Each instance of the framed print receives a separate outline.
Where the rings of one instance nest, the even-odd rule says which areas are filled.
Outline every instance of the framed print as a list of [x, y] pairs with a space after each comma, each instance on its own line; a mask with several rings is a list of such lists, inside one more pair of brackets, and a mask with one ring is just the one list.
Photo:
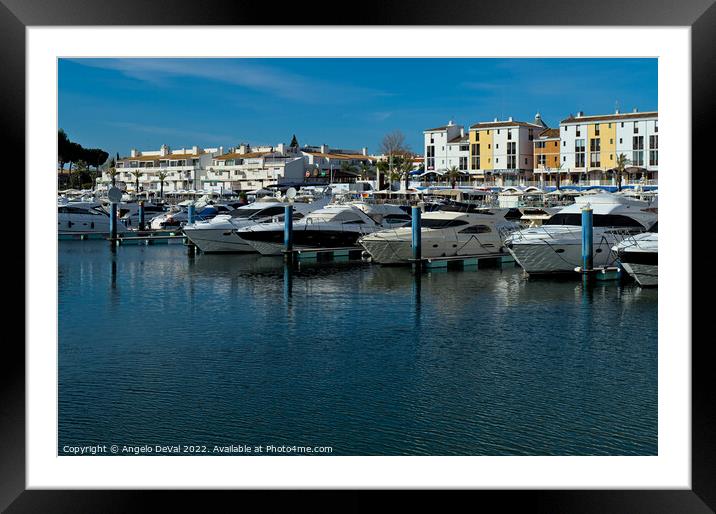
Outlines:
[[[299, 7], [287, 18], [256, 26], [254, 13], [224, 2], [166, 7], [129, 2], [103, 4], [2, 1], [5, 119], [14, 162], [24, 169], [26, 341], [8, 339], [3, 368], [2, 507], [10, 512], [134, 509], [150, 496], [187, 502], [183, 490], [309, 489], [356, 490], [397, 489], [459, 489], [541, 511], [711, 512], [715, 505], [713, 436], [705, 338], [692, 337], [692, 225], [702, 202], [691, 195], [696, 169], [707, 169], [703, 148], [712, 95], [716, 8], [708, 1], [654, 6], [648, 3], [583, 5], [515, 2], [485, 10], [468, 2], [406, 14], [398, 5], [362, 6], [350, 21]], [[663, 237], [659, 280], [657, 240]]]

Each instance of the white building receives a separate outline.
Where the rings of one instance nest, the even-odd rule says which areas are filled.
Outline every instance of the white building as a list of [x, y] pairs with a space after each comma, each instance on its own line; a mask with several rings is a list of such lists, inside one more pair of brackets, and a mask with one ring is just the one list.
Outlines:
[[209, 191], [219, 192], [232, 191], [236, 192], [251, 191], [277, 184], [289, 176], [297, 180], [302, 179], [305, 166], [303, 156], [297, 149], [281, 144], [275, 146], [262, 146], [252, 147], [247, 144], [242, 144], [226, 153], [214, 157], [206, 172], [204, 183], [204, 188]]
[[[119, 185], [124, 185], [127, 191], [135, 192], [138, 177], [140, 191], [160, 191], [160, 173], [164, 175], [164, 191], [197, 190], [201, 189], [205, 171], [215, 155], [222, 152], [222, 147], [203, 149], [195, 145], [189, 149], [183, 148], [179, 150], [173, 151], [166, 145], [162, 145], [158, 151], [140, 151], [132, 149], [129, 156], [120, 158], [115, 165], [116, 170], [115, 183]], [[113, 181], [107, 170], [98, 179], [99, 183], [108, 184]]]
[[456, 125], [450, 120], [447, 125], [424, 130], [424, 164], [426, 172], [434, 171], [442, 174], [454, 166], [462, 171], [468, 172], [469, 154], [469, 139], [462, 125]]
[[368, 155], [367, 147], [358, 150], [331, 148], [326, 144], [318, 146], [303, 146], [300, 151], [303, 156], [305, 163], [305, 169], [301, 180], [308, 183], [317, 182], [353, 182], [363, 173], [369, 169], [373, 170], [376, 158]]
[[621, 113], [617, 110], [614, 114], [587, 116], [580, 112], [561, 121], [560, 128], [562, 171], [568, 172], [573, 182], [584, 182], [596, 184], [606, 179], [613, 181], [613, 172], [618, 156], [622, 154], [629, 160], [626, 169], [631, 180], [657, 181], [658, 177], [658, 112], [639, 112], [635, 109], [630, 113]]

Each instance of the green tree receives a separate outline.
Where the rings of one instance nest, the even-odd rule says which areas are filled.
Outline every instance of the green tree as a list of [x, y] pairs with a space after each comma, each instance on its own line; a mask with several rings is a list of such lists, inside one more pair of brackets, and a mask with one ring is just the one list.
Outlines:
[[160, 181], [160, 197], [163, 198], [163, 189], [166, 177], [168, 176], [168, 172], [164, 171], [158, 171], [157, 176]]
[[461, 174], [457, 166], [452, 165], [447, 171], [446, 176], [450, 181], [452, 189], [455, 189], [458, 179], [461, 178]]
[[405, 136], [399, 129], [384, 136], [379, 147], [379, 151], [384, 155], [388, 155], [388, 173], [392, 176], [393, 168], [396, 163], [395, 160], [395, 156], [407, 153], [409, 151], [409, 147], [405, 142]]
[[143, 174], [143, 172], [139, 170], [135, 170], [130, 173], [135, 177], [135, 194], [136, 196], [139, 192], [139, 179]]
[[114, 167], [110, 167], [107, 172], [111, 180], [111, 183], [114, 188], [116, 185], [116, 177], [120, 172]]
[[362, 162], [359, 171], [361, 180], [367, 180], [372, 170], [372, 168], [369, 163], [365, 162]]
[[358, 172], [356, 166], [349, 161], [344, 160], [340, 162], [342, 163], [340, 168], [342, 172], [347, 175], [354, 175]]
[[618, 191], [622, 191], [622, 182], [626, 167], [631, 161], [627, 158], [625, 154], [622, 153], [617, 156], [616, 163], [614, 170], [616, 174]]
[[381, 160], [376, 164], [377, 176], [377, 186], [378, 190], [382, 190], [383, 188], [381, 177], [385, 177], [389, 169], [389, 165], [387, 161]]

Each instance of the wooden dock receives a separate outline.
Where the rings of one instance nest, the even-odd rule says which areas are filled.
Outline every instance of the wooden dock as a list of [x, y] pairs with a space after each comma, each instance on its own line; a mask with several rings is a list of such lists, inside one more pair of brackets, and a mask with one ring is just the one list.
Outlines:
[[285, 258], [301, 261], [341, 261], [362, 260], [363, 248], [357, 247], [342, 247], [338, 248], [296, 248], [290, 251], [283, 251]]
[[497, 253], [496, 254], [478, 255], [471, 255], [444, 257], [433, 257], [410, 261], [415, 268], [417, 264], [424, 270], [431, 270], [466, 269], [475, 269], [501, 267], [505, 265], [512, 266], [518, 265], [511, 254]]
[[113, 241], [118, 245], [144, 245], [167, 244], [186, 244], [187, 238], [180, 230], [172, 231], [160, 230], [162, 231], [147, 231], [125, 232], [119, 235], [113, 240], [110, 238], [105, 238], [109, 241]]

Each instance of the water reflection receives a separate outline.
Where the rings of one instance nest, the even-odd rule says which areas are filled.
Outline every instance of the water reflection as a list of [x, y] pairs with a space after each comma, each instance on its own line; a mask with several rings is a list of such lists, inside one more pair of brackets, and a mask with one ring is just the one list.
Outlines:
[[511, 267], [415, 274], [409, 268], [376, 266], [365, 263], [284, 263], [282, 259], [248, 255], [187, 255], [183, 246], [120, 247], [113, 253], [106, 245], [87, 242], [59, 246], [60, 442], [97, 441], [110, 438], [129, 443], [186, 440], [210, 443], [245, 441], [265, 445], [267, 438], [296, 444], [310, 441], [332, 445], [340, 455], [593, 455], [643, 455], [656, 453], [656, 344], [657, 292], [608, 282], [583, 287], [579, 280], [542, 281], [525, 278], [520, 269]]

